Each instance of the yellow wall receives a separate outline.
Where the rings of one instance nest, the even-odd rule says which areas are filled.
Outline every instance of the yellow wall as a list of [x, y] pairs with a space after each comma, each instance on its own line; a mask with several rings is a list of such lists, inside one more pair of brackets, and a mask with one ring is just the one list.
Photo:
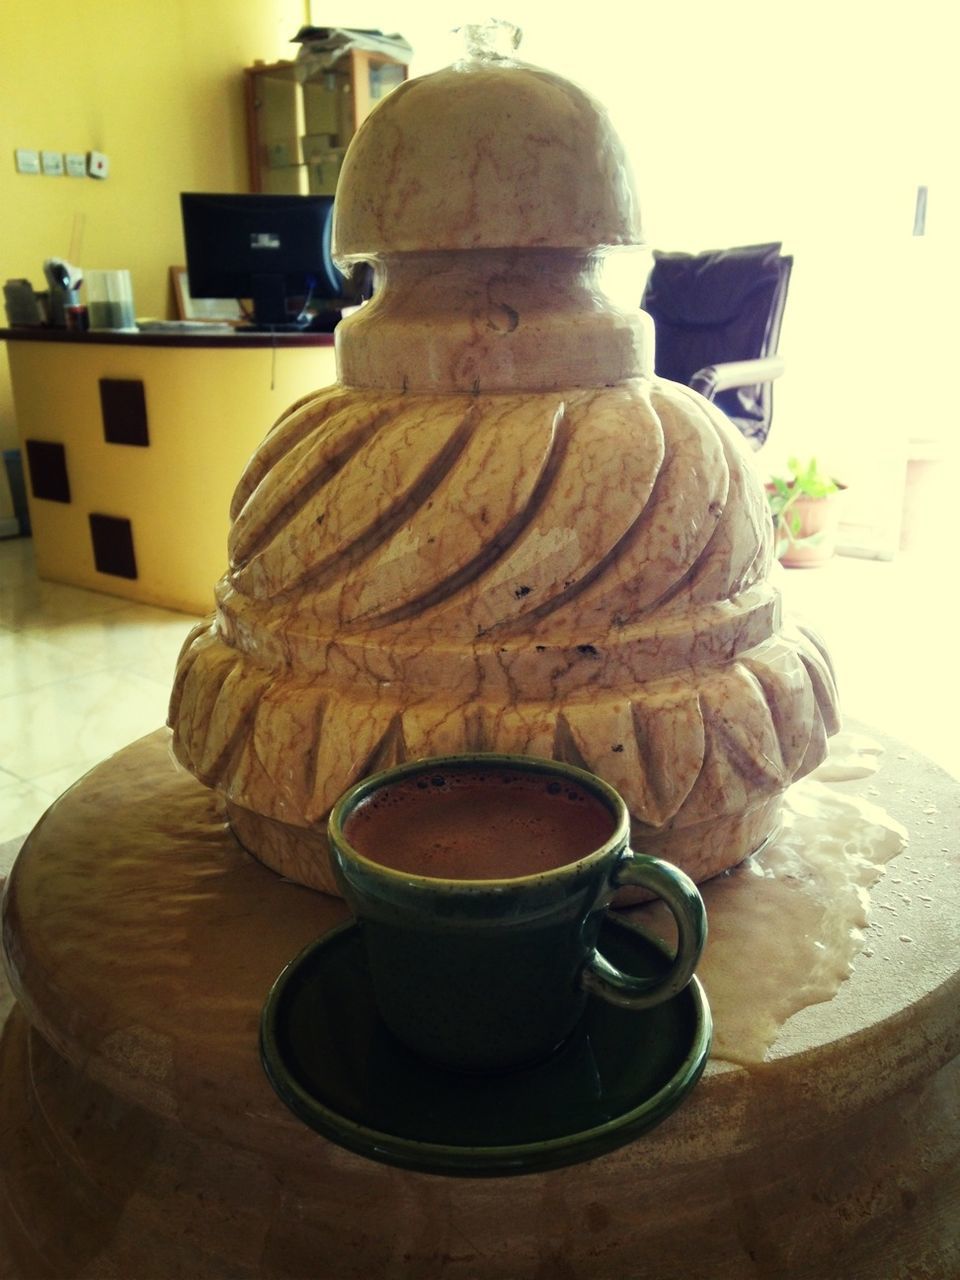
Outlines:
[[[44, 288], [42, 260], [62, 255], [86, 268], [122, 267], [131, 269], [137, 315], [171, 315], [167, 268], [184, 260], [178, 198], [180, 190], [245, 190], [247, 185], [241, 69], [254, 61], [296, 56], [297, 46], [288, 43], [306, 18], [303, 0], [47, 0], [42, 4], [4, 4], [0, 58], [3, 109], [0, 113], [0, 207], [3, 211], [0, 244], [0, 280], [26, 276], [37, 289]], [[107, 181], [20, 175], [14, 169], [16, 147], [83, 152], [93, 149], [107, 153], [111, 167]], [[0, 360], [0, 448], [16, 447], [12, 400], [5, 360]]]

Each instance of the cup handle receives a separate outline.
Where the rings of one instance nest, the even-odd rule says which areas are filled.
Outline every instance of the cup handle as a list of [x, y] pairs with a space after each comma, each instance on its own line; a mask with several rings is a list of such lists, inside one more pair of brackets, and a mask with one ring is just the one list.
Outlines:
[[613, 883], [617, 887], [626, 885], [643, 886], [665, 902], [672, 914], [678, 928], [678, 943], [676, 955], [668, 972], [659, 978], [639, 978], [623, 973], [595, 950], [585, 964], [581, 977], [582, 987], [612, 1004], [635, 1010], [651, 1007], [672, 997], [684, 989], [691, 980], [706, 941], [707, 923], [703, 901], [693, 881], [681, 870], [659, 859], [628, 851], [614, 869]]

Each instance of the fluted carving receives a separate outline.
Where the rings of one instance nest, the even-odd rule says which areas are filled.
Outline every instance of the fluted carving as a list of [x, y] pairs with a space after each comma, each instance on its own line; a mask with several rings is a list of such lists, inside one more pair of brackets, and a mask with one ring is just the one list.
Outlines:
[[249, 842], [258, 816], [284, 826], [275, 841], [287, 851], [255, 850], [278, 869], [324, 889], [333, 887], [323, 854], [323, 823], [336, 797], [360, 776], [407, 758], [468, 750], [515, 751], [576, 761], [620, 788], [635, 818], [635, 840], [672, 855], [700, 878], [742, 857], [770, 825], [770, 802], [822, 758], [825, 736], [836, 728], [835, 693], [828, 661], [811, 639], [781, 631], [777, 593], [766, 582], [771, 556], [770, 518], [744, 448], [724, 420], [701, 398], [673, 384], [636, 378], [609, 388], [533, 394], [445, 395], [379, 393], [336, 387], [295, 406], [268, 435], [237, 487], [228, 573], [217, 588], [217, 615], [190, 637], [181, 658], [170, 711], [177, 756], [203, 781], [224, 791]]

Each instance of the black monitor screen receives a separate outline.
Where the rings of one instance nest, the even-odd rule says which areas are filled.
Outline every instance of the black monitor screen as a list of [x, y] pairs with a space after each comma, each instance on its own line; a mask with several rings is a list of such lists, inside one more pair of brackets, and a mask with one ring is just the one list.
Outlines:
[[331, 258], [332, 195], [293, 195], [181, 193], [181, 206], [190, 292], [193, 297], [251, 299], [254, 328], [308, 327], [307, 309], [340, 316], [333, 308], [346, 297], [345, 282]]

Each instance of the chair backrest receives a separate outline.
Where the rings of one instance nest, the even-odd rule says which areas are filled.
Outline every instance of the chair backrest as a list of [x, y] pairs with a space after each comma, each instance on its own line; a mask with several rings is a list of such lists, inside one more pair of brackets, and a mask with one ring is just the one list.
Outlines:
[[[661, 376], [688, 385], [695, 373], [710, 365], [776, 355], [793, 258], [782, 255], [780, 242], [692, 254], [655, 251], [642, 305], [653, 319], [656, 333], [655, 370]], [[761, 442], [769, 430], [772, 413], [772, 384], [768, 381], [718, 392], [715, 401], [745, 435]]]

